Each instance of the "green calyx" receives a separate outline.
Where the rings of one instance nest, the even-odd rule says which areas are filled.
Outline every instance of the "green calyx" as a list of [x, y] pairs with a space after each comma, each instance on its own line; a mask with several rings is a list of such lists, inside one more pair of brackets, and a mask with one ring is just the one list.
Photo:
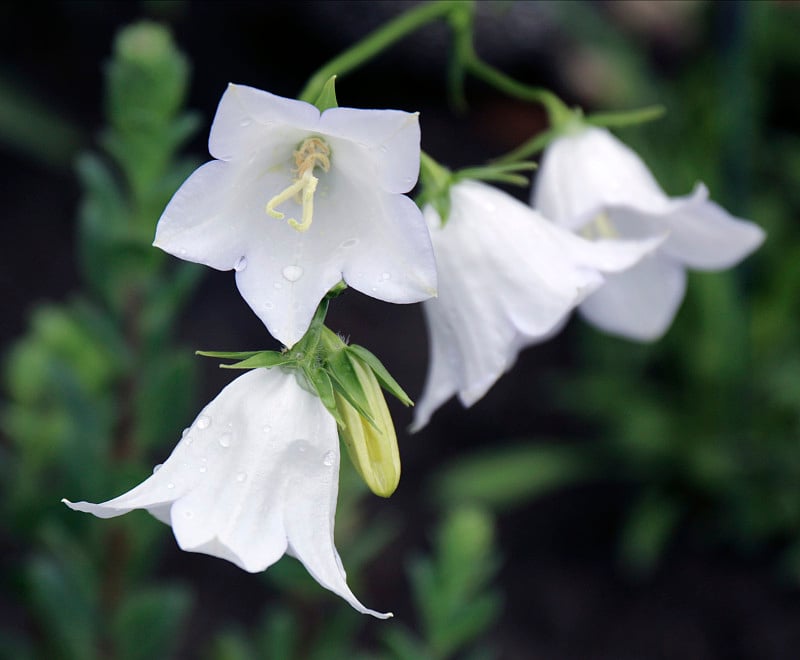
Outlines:
[[382, 497], [389, 497], [397, 487], [400, 474], [400, 462], [395, 430], [382, 390], [387, 391], [407, 406], [413, 405], [412, 401], [375, 355], [362, 346], [348, 344], [323, 324], [330, 296], [339, 294], [340, 287], [335, 289], [320, 304], [308, 330], [302, 339], [290, 349], [279, 351], [249, 351], [239, 352], [197, 351], [198, 355], [235, 360], [233, 364], [219, 365], [224, 368], [235, 369], [268, 368], [278, 367], [295, 370], [301, 374], [301, 383], [316, 394], [337, 422], [340, 438], [345, 445], [356, 469], [373, 492]]
[[536, 164], [531, 162], [518, 160], [513, 162], [491, 163], [486, 165], [467, 168], [453, 172], [440, 164], [427, 154], [422, 151], [421, 158], [420, 179], [422, 191], [415, 201], [421, 207], [427, 204], [431, 204], [440, 217], [443, 227], [449, 218], [451, 204], [449, 188], [460, 181], [468, 179], [503, 183], [523, 187], [529, 185], [529, 178], [520, 173], [536, 169]]

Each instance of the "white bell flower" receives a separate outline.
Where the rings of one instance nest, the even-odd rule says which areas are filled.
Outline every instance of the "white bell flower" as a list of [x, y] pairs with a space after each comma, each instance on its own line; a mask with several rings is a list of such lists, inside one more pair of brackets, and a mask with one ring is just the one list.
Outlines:
[[158, 223], [154, 245], [176, 256], [221, 270], [235, 269], [238, 290], [273, 335], [289, 348], [303, 336], [322, 296], [342, 279], [354, 288], [370, 296], [393, 303], [415, 303], [436, 293], [436, 268], [425, 224], [418, 207], [405, 195], [417, 181], [420, 156], [420, 134], [418, 115], [399, 111], [332, 108], [322, 112], [309, 103], [280, 97], [250, 87], [231, 84], [222, 97], [210, 132], [209, 151], [215, 159], [195, 171], [173, 196]]
[[584, 126], [553, 141], [545, 151], [533, 195], [533, 206], [549, 219], [588, 238], [640, 238], [667, 233], [667, 237], [656, 252], [627, 271], [610, 276], [604, 285], [580, 305], [580, 313], [602, 330], [636, 340], [647, 341], [658, 339], [670, 326], [685, 293], [687, 268], [713, 271], [732, 267], [759, 246], [764, 238], [764, 231], [751, 222], [734, 217], [709, 199], [706, 187], [700, 183], [690, 196], [671, 198], [667, 196], [637, 154], [604, 129]]
[[451, 205], [449, 218], [443, 227], [439, 216], [432, 206], [424, 208], [439, 268], [439, 296], [423, 303], [430, 343], [430, 365], [422, 397], [415, 406], [413, 430], [422, 429], [437, 408], [456, 393], [464, 406], [469, 407], [482, 398], [499, 377], [513, 366], [519, 351], [558, 332], [572, 309], [604, 282], [604, 273], [627, 269], [658, 245], [659, 237], [640, 241], [587, 241], [545, 219], [528, 206], [500, 190], [479, 182], [466, 180], [450, 187]]
[[250, 572], [262, 572], [286, 553], [297, 558], [320, 584], [340, 596], [359, 612], [382, 618], [392, 616], [364, 608], [347, 586], [345, 573], [334, 544], [334, 518], [337, 499], [340, 454], [336, 423], [317, 396], [302, 389], [294, 373], [275, 368], [251, 370], [233, 381], [202, 410], [163, 465], [156, 467], [151, 477], [121, 496], [100, 504], [64, 501], [70, 508], [104, 518], [116, 517], [135, 509], [145, 509], [161, 521], [171, 525], [178, 544], [183, 550], [203, 553], [223, 558]]

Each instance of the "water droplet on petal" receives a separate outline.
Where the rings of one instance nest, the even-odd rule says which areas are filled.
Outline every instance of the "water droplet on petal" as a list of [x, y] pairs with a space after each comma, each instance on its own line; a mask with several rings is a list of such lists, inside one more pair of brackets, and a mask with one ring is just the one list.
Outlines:
[[187, 254], [187, 253], [186, 249], [182, 248], [181, 247], [178, 251], [179, 255], [183, 256]]
[[328, 451], [324, 456], [323, 461], [324, 465], [329, 467], [333, 465], [335, 461], [335, 453], [332, 451]]
[[231, 444], [232, 437], [230, 433], [226, 433], [220, 436], [218, 441], [221, 446], [226, 448], [230, 446]]
[[167, 488], [169, 489], [173, 489], [175, 488], [175, 484], [171, 482], [167, 484]]
[[156, 464], [153, 468], [153, 474], [155, 474], [161, 469], [162, 465], [163, 464]]
[[196, 424], [197, 428], [202, 430], [206, 429], [210, 426], [211, 422], [211, 417], [204, 415], [202, 415], [197, 419]]
[[201, 473], [205, 473], [207, 471], [207, 467], [205, 465], [201, 465], [199, 469], [200, 474]]
[[233, 269], [237, 272], [240, 272], [245, 270], [247, 266], [247, 260], [245, 256], [241, 256], [236, 262]]
[[342, 248], [349, 248], [353, 247], [358, 244], [358, 239], [354, 238], [352, 238], [342, 242], [340, 246]]
[[236, 481], [240, 483], [244, 482], [247, 478], [247, 473], [243, 471], [241, 471], [236, 474]]
[[295, 447], [298, 452], [303, 453], [307, 450], [308, 446], [308, 444], [305, 440], [301, 439], [299, 439], [294, 442]]
[[283, 268], [282, 274], [285, 279], [290, 282], [295, 282], [301, 278], [304, 271], [302, 267], [295, 265], [291, 265]]
[[242, 127], [246, 127], [252, 124], [252, 120], [248, 118], [247, 118], [240, 120], [240, 126]]
[[185, 428], [184, 428], [181, 434], [181, 438], [183, 438], [189, 433], [190, 429], [189, 427]]
[[269, 301], [266, 301], [263, 306], [265, 310], [271, 310], [273, 307], [273, 303]]

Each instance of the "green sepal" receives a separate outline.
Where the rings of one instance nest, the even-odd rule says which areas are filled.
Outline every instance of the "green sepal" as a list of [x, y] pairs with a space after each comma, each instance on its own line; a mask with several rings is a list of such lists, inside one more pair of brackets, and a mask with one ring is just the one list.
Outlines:
[[346, 350], [338, 350], [330, 353], [328, 357], [327, 368], [333, 387], [374, 429], [379, 430], [375, 421], [369, 411], [369, 404], [361, 383], [351, 363], [351, 359]]
[[534, 136], [521, 145], [504, 155], [492, 160], [493, 164], [500, 164], [519, 161], [521, 159], [528, 158], [542, 151], [557, 137], [562, 134], [562, 130], [555, 128], [550, 129]]
[[345, 428], [345, 423], [337, 407], [334, 392], [334, 387], [330, 376], [323, 369], [309, 369], [303, 371], [306, 377], [323, 404], [334, 418], [339, 428]]
[[196, 350], [195, 355], [214, 358], [229, 359], [241, 360], [249, 358], [262, 352], [261, 350], [232, 352], [220, 351], [212, 351]]
[[529, 161], [521, 161], [519, 162], [491, 163], [487, 165], [468, 168], [457, 171], [453, 176], [454, 183], [455, 182], [467, 179], [500, 182], [523, 187], [528, 185], [530, 182], [529, 178], [518, 173], [521, 171], [530, 171], [536, 169], [537, 164]]
[[422, 208], [429, 203], [440, 217], [442, 226], [446, 224], [451, 209], [450, 188], [453, 182], [452, 172], [438, 163], [426, 153], [422, 151], [420, 166], [420, 182], [422, 190], [415, 200], [418, 206]]
[[666, 108], [661, 105], [655, 105], [628, 111], [595, 113], [585, 117], [585, 123], [596, 126], [607, 127], [624, 127], [636, 125], [660, 119], [666, 112]]
[[413, 406], [414, 403], [377, 357], [367, 349], [359, 345], [348, 345], [345, 350], [346, 350], [364, 363], [374, 374], [383, 389], [394, 396], [405, 406]]
[[228, 369], [243, 369], [268, 368], [297, 362], [296, 356], [288, 352], [264, 351], [233, 364], [221, 364], [219, 368]]
[[336, 97], [335, 86], [336, 75], [332, 75], [325, 83], [318, 97], [313, 103], [319, 110], [321, 112], [331, 108], [335, 108], [339, 107], [338, 102]]
[[267, 368], [291, 363], [297, 361], [296, 356], [290, 352], [284, 352], [260, 350], [256, 351], [227, 352], [223, 351], [196, 351], [195, 354], [207, 357], [238, 360], [232, 364], [221, 364], [219, 368], [234, 369], [242, 369]]

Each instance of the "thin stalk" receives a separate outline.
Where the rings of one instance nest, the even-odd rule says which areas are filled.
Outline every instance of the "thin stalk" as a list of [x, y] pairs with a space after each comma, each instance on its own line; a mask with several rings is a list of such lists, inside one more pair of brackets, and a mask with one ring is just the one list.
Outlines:
[[421, 5], [406, 12], [377, 29], [359, 42], [325, 64], [311, 76], [299, 95], [300, 100], [312, 102], [318, 97], [328, 79], [333, 75], [342, 76], [364, 64], [393, 44], [427, 24], [446, 16], [463, 3], [453, 0], [439, 0]]

